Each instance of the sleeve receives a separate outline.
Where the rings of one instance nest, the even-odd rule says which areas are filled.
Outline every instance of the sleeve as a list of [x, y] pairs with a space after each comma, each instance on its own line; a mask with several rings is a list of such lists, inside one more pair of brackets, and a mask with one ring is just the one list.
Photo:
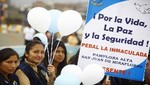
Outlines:
[[20, 85], [30, 85], [30, 82], [28, 78], [24, 73], [25, 72], [21, 71], [21, 69], [18, 69], [16, 72], [17, 77], [18, 76], [20, 83]]
[[46, 80], [48, 81], [47, 85], [54, 85], [54, 83], [55, 77], [50, 76], [49, 77], [47, 73], [46, 75]]

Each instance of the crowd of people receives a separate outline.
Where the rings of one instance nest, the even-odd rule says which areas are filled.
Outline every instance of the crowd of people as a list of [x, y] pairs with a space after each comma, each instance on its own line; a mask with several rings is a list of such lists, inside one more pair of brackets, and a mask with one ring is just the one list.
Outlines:
[[[0, 51], [0, 85], [53, 85], [55, 78], [60, 75], [60, 73], [62, 69], [66, 64], [67, 66], [67, 51], [65, 46], [63, 42], [56, 40], [53, 45], [53, 47], [51, 59], [52, 59], [53, 57], [53, 61], [51, 60], [49, 64], [49, 62], [48, 57], [45, 57], [45, 55], [48, 55], [50, 56], [51, 52], [51, 49], [47, 49], [50, 53], [48, 54], [45, 52], [44, 45], [41, 41], [37, 40], [34, 40], [27, 44], [25, 48], [25, 52], [20, 61], [19, 62], [19, 57], [17, 53], [17, 52], [10, 48], [5, 48], [1, 50]], [[50, 43], [49, 47], [51, 45]], [[57, 46], [58, 44], [58, 48]], [[45, 63], [46, 62], [48, 63]]]
[[[80, 50], [79, 48], [78, 52], [67, 61], [67, 50], [64, 42], [55, 38], [52, 41], [51, 37], [49, 38], [46, 36], [52, 36], [47, 32], [46, 34], [42, 35], [36, 35], [32, 37], [32, 40], [26, 40], [25, 47], [25, 51], [23, 56], [19, 56], [16, 51], [11, 48], [5, 48], [0, 50], [0, 85], [54, 85], [54, 82], [56, 78], [60, 75], [62, 68], [69, 64], [73, 64], [77, 65]], [[113, 77], [109, 77], [109, 80], [106, 79], [107, 75], [103, 78], [103, 80], [96, 84], [94, 85], [146, 85], [144, 84], [150, 85], [150, 56], [149, 54], [147, 61], [146, 69], [145, 74], [145, 80], [142, 82], [125, 79]], [[80, 44], [80, 42], [79, 40], [74, 38], [74, 35], [72, 35], [68, 38], [73, 39], [76, 41], [75, 44]], [[43, 41], [43, 38], [46, 38], [47, 40], [48, 41]], [[45, 42], [49, 42], [50, 43], [45, 43]], [[41, 36], [45, 36], [43, 37], [41, 38]], [[82, 82], [81, 85], [83, 85]]]
[[[67, 65], [67, 50], [65, 45], [64, 42], [60, 41], [61, 40], [56, 40], [56, 38], [52, 38], [49, 32], [44, 33], [46, 34], [39, 33], [35, 34], [35, 30], [28, 26], [25, 30], [24, 28], [25, 40], [25, 51], [23, 56], [19, 56], [16, 51], [11, 48], [5, 48], [0, 50], [0, 85], [53, 85], [56, 77], [59, 76], [61, 71], [63, 67]], [[32, 30], [32, 33], [28, 33], [30, 29], [31, 30]]]

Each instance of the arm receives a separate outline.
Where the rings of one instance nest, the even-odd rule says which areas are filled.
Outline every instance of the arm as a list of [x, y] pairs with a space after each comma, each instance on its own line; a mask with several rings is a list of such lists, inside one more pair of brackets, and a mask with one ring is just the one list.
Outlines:
[[16, 71], [16, 75], [18, 76], [20, 83], [20, 85], [30, 85], [30, 82], [26, 75], [19, 69]]
[[[48, 85], [53, 85], [54, 84], [54, 81], [56, 77], [56, 75], [55, 75], [55, 67], [52, 65], [49, 64], [47, 68], [47, 72], [48, 72], [47, 78], [48, 77]], [[48, 76], [49, 76], [49, 77]]]

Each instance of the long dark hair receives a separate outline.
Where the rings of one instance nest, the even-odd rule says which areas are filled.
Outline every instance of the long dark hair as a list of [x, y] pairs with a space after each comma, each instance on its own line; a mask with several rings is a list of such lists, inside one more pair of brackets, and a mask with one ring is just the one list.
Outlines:
[[77, 65], [79, 56], [80, 49], [78, 49], [77, 53], [74, 55], [69, 59], [68, 64], [73, 64]]
[[10, 58], [11, 56], [16, 55], [19, 61], [19, 56], [17, 52], [11, 48], [3, 48], [5, 49], [1, 49], [0, 52], [0, 63]]
[[[51, 43], [49, 43], [49, 45], [48, 45], [48, 51], [49, 51], [49, 53], [47, 53], [47, 51], [45, 52], [45, 57], [44, 60], [42, 61], [43, 62], [43, 64], [46, 68], [49, 63], [48, 63], [48, 55], [50, 55], [51, 54], [51, 47], [52, 47], [52, 52], [54, 52], [56, 50], [57, 44], [59, 48], [60, 45], [64, 49], [65, 59], [61, 63], [60, 62], [57, 69], [57, 75], [59, 75], [62, 69], [66, 65], [67, 65], [67, 50], [65, 44], [62, 41], [56, 40], [53, 44], [53, 46], [51, 46]], [[50, 56], [52, 58], [53, 55], [52, 56]], [[58, 44], [59, 44], [59, 45]], [[53, 58], [54, 59], [54, 58]]]
[[29, 53], [32, 48], [33, 47], [38, 44], [40, 44], [44, 46], [42, 42], [38, 41], [31, 41], [31, 42], [27, 44], [25, 48], [25, 52], [24, 55], [23, 55], [21, 60], [20, 63], [24, 62], [26, 57], [25, 53]]

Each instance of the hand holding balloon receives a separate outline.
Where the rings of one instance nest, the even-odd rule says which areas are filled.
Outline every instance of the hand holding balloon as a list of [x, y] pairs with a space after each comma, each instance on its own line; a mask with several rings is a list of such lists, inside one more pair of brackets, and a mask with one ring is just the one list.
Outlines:
[[55, 73], [55, 67], [53, 65], [49, 64], [47, 67], [47, 71], [51, 79], [54, 80], [56, 76]]

